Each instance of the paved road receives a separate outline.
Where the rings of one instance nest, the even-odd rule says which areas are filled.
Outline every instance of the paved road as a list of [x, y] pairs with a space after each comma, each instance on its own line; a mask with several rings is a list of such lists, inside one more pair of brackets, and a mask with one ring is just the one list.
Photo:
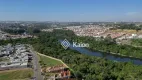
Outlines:
[[40, 66], [38, 57], [35, 51], [32, 49], [33, 57], [33, 66], [34, 70], [33, 68], [34, 72], [34, 80], [43, 80], [43, 76], [41, 74], [41, 67]]

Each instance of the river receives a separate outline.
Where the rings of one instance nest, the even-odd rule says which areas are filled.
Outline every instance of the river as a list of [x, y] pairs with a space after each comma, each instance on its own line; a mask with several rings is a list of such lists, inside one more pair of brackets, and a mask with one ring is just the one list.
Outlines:
[[[73, 47], [71, 44], [69, 47], [70, 49], [75, 50], [81, 53], [82, 54], [86, 54], [87, 55], [99, 57], [106, 58], [106, 59], [118, 62], [132, 62], [134, 64], [138, 65], [142, 65], [142, 59], [135, 58], [131, 57], [124, 56], [113, 54], [100, 52], [94, 51], [92, 51], [86, 48], [78, 47]], [[60, 40], [60, 42], [61, 42], [61, 41]]]

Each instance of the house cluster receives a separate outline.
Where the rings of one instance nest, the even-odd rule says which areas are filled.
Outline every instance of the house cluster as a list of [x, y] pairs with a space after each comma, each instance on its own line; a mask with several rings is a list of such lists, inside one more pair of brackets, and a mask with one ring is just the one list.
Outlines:
[[0, 32], [0, 40], [6, 40], [7, 38], [7, 34], [1, 31]]
[[34, 36], [26, 34], [21, 34], [23, 35], [9, 35], [9, 37], [13, 39], [24, 38], [32, 38], [32, 37], [36, 38], [36, 36]]
[[78, 27], [73, 26], [75, 27], [66, 27], [67, 30], [71, 30], [78, 36], [89, 36], [98, 37], [102, 37], [100, 36], [108, 30], [110, 29], [107, 27], [96, 25], [85, 25], [81, 27], [77, 26]]
[[65, 67], [63, 66], [65, 65], [57, 65], [59, 66], [55, 66], [44, 68], [43, 68], [41, 72], [44, 73], [53, 73], [55, 74], [49, 77], [47, 77], [51, 80], [53, 79], [54, 80], [64, 80], [65, 79], [66, 80], [71, 79], [71, 73], [69, 69]]
[[9, 44], [5, 46], [0, 46], [0, 60], [1, 58], [0, 65], [0, 70], [6, 70], [20, 68], [24, 68], [31, 67], [31, 63], [30, 63], [32, 59], [32, 57], [31, 53], [28, 48], [29, 47], [27, 47], [23, 44], [18, 44], [14, 46], [10, 44]]
[[78, 36], [88, 36], [97, 37], [101, 37], [105, 38], [109, 35], [112, 39], [116, 38], [115, 39], [123, 40], [121, 39], [129, 39], [138, 38], [142, 38], [142, 34], [131, 33], [123, 32], [116, 32], [109, 30], [111, 27], [108, 27], [96, 25], [86, 25], [82, 26], [73, 26], [67, 27], [64, 29], [71, 30]]
[[54, 30], [52, 29], [43, 29], [40, 31], [48, 32], [52, 32]]
[[41, 31], [46, 32], [53, 32], [53, 30], [64, 29], [62, 28], [52, 28], [48, 29], [41, 29]]
[[126, 33], [120, 32], [112, 32], [106, 31], [108, 32], [103, 33], [101, 36], [105, 38], [106, 38], [109, 34], [112, 39], [117, 38], [118, 38], [124, 35]]
[[118, 38], [119, 40], [128, 39], [138, 38], [142, 38], [142, 35], [140, 34], [122, 34], [124, 35]]
[[29, 35], [25, 33], [24, 33], [20, 35], [21, 34], [17, 35], [13, 35], [0, 31], [0, 40], [6, 40], [11, 38], [12, 39], [25, 38], [33, 38], [31, 37], [38, 38], [35, 36]]
[[136, 38], [134, 39], [142, 38], [142, 35], [140, 34], [123, 34], [122, 36], [116, 39], [116, 41], [119, 45], [123, 40], [128, 40], [132, 39]]

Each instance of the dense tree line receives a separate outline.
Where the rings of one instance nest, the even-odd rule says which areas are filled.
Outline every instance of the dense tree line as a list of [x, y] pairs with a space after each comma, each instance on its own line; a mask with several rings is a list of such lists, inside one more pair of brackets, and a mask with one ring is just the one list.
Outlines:
[[[40, 51], [41, 53], [55, 57], [61, 59], [66, 63], [74, 70], [75, 76], [79, 78], [80, 79], [82, 78], [86, 80], [111, 80], [109, 79], [116, 80], [123, 80], [138, 79], [142, 79], [142, 69], [141, 71], [142, 66], [133, 65], [132, 63], [123, 63], [110, 61], [102, 58], [100, 58], [84, 55], [72, 50], [68, 49], [69, 50], [64, 50], [58, 41], [58, 39], [62, 39], [66, 38], [71, 41], [72, 40], [76, 39], [79, 41], [84, 40], [84, 42], [87, 42], [94, 41], [94, 38], [89, 37], [89, 39], [88, 38], [80, 37], [75, 36], [73, 32], [72, 31], [56, 30], [52, 33], [42, 33], [39, 38], [39, 42], [35, 44], [34, 45], [36, 50]], [[114, 41], [106, 42], [105, 40], [106, 44], [112, 44], [113, 42]], [[90, 39], [92, 39], [92, 40], [88, 40]], [[40, 46], [37, 46], [38, 45]]]
[[[95, 38], [89, 37], [79, 37], [74, 39], [78, 40], [76, 41], [80, 41], [85, 42], [90, 44], [90, 45], [89, 49], [96, 51], [100, 51], [108, 53], [115, 53], [117, 55], [121, 55], [130, 56], [138, 58], [141, 58], [142, 60], [142, 49], [140, 47], [136, 47], [128, 45], [120, 45], [116, 44], [115, 40], [107, 38], [105, 39], [99, 39], [99, 40]], [[142, 44], [140, 42], [142, 41], [140, 39], [139, 44]], [[135, 43], [135, 45], [137, 41], [138, 42], [136, 39]]]
[[138, 47], [142, 47], [142, 39], [132, 39], [131, 42], [132, 40], [131, 45], [133, 45]]
[[[107, 48], [107, 45], [109, 48], [110, 44], [112, 47], [112, 45], [116, 46], [114, 42], [112, 41], [109, 42], [109, 40], [105, 41], [102, 41], [98, 40], [98, 41], [91, 37], [79, 37], [75, 36], [73, 32], [71, 31], [57, 30], [55, 30], [52, 32], [43, 33], [35, 34], [39, 37], [36, 39], [29, 38], [25, 39], [18, 39], [14, 40], [0, 41], [0, 45], [4, 45], [4, 44], [12, 42], [13, 44], [20, 43], [24, 43], [33, 45], [34, 49], [43, 54], [58, 58], [62, 60], [66, 63], [72, 68], [74, 72], [76, 77], [80, 80], [84, 79], [85, 80], [138, 80], [142, 79], [142, 66], [134, 65], [130, 62], [129, 63], [115, 62], [108, 60], [107, 60], [103, 58], [99, 58], [94, 56], [90, 56], [78, 53], [77, 51], [71, 50], [70, 49], [64, 50], [60, 44], [59, 39], [63, 39], [65, 38], [71, 41], [72, 40], [87, 42], [90, 42], [91, 48], [94, 48], [93, 45], [97, 45], [95, 46], [98, 47], [106, 46], [103, 48]], [[99, 42], [100, 44], [102, 46], [99, 46]], [[105, 44], [105, 45], [102, 44], [106, 43]], [[125, 45], [124, 48], [125, 50]], [[97, 48], [99, 49], [101, 48]], [[94, 41], [96, 42], [93, 42]]]
[[14, 34], [22, 34], [26, 32], [26, 33], [31, 34], [40, 33], [40, 29], [36, 28], [34, 28], [28, 27], [30, 28], [25, 28], [21, 29], [23, 28], [17, 29], [3, 29], [1, 30], [7, 33]]
[[2, 29], [3, 31], [11, 34], [22, 34], [26, 31], [23, 29]]

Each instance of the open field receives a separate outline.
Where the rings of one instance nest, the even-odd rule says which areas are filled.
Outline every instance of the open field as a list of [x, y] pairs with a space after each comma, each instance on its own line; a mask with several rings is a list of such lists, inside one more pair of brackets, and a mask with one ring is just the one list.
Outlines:
[[32, 69], [25, 68], [25, 69], [9, 70], [5, 71], [0, 71], [0, 80], [29, 80], [29, 78], [31, 78], [33, 74], [33, 73]]
[[122, 29], [119, 29], [115, 30], [110, 30], [110, 32], [121, 32], [133, 34], [137, 33], [138, 34], [142, 34], [142, 30], [139, 30], [138, 32], [135, 30], [130, 30], [126, 29], [120, 30]]
[[61, 62], [51, 58], [44, 56], [38, 54], [38, 57], [39, 55], [41, 65], [45, 64], [43, 65], [47, 66], [53, 66], [62, 65], [62, 63]]

